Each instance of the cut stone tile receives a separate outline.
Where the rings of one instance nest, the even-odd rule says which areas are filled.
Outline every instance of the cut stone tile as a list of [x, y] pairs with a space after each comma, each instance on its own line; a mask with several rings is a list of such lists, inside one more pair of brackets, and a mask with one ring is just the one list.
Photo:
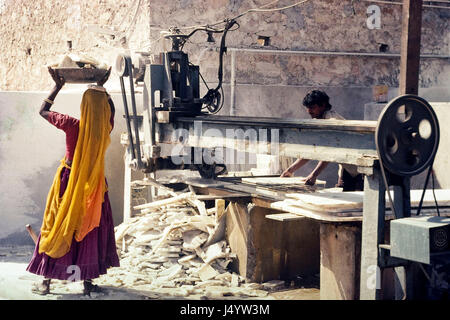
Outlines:
[[161, 238], [161, 235], [153, 235], [149, 234], [147, 235], [143, 235], [135, 239], [134, 243], [136, 244], [134, 245], [142, 245], [149, 244], [153, 241], [157, 240]]
[[231, 274], [227, 269], [228, 264], [236, 257], [231, 251], [225, 240], [223, 229], [225, 219], [221, 206], [225, 202], [216, 201], [216, 207], [206, 210], [203, 202], [192, 197], [188, 200], [159, 207], [147, 207], [148, 213], [141, 213], [123, 223], [117, 229], [121, 240], [116, 243], [124, 249], [120, 252], [121, 268], [112, 268], [108, 275], [109, 279], [104, 283], [112, 283], [116, 286], [123, 286], [130, 287], [134, 286], [145, 287], [147, 291], [152, 291], [158, 298], [185, 297], [202, 296], [220, 299], [226, 296], [257, 297], [265, 296], [263, 292], [254, 291], [261, 287], [249, 284], [238, 287], [245, 279], [236, 274]]
[[121, 224], [115, 228], [115, 236], [116, 242], [121, 242], [122, 240], [122, 239], [127, 232], [127, 231], [130, 227], [130, 225], [126, 224]]
[[192, 230], [194, 231], [188, 231], [183, 233], [183, 238], [184, 242], [183, 245], [183, 249], [189, 250], [194, 250], [199, 247], [207, 240], [208, 236], [207, 234], [201, 231], [197, 230]]
[[203, 248], [205, 254], [201, 257], [204, 259], [205, 263], [210, 263], [214, 260], [220, 258], [226, 257], [227, 255], [223, 250], [224, 246], [226, 245], [225, 241], [221, 241], [207, 247], [208, 248]]
[[145, 266], [146, 267], [153, 269], [158, 269], [162, 266], [160, 264], [152, 263], [146, 263]]
[[196, 199], [194, 200], [190, 200], [188, 201], [191, 205], [196, 207], [198, 211], [201, 216], [207, 216], [208, 214], [206, 210], [205, 203], [202, 201]]
[[167, 277], [170, 279], [174, 278], [176, 275], [182, 271], [182, 267], [179, 265], [174, 265], [168, 269], [165, 270], [159, 273], [159, 276], [163, 277]]
[[205, 264], [198, 270], [198, 274], [201, 280], [203, 281], [211, 279], [217, 276], [218, 272], [212, 268], [209, 264]]
[[247, 283], [243, 284], [243, 286], [244, 288], [260, 290], [261, 289], [263, 289], [263, 285], [258, 283]]
[[148, 259], [153, 263], [163, 263], [168, 261], [168, 258], [166, 257], [156, 257]]
[[177, 258], [175, 259], [179, 258], [179, 254], [176, 253], [164, 252], [159, 254], [161, 255], [159, 256], [163, 257], [172, 258]]
[[189, 225], [206, 233], [209, 234], [208, 229], [208, 227], [214, 227], [215, 225], [214, 218], [210, 216], [193, 216], [189, 218]]
[[218, 274], [214, 279], [220, 280], [228, 283], [231, 283], [232, 279], [232, 274], [228, 273], [230, 272], [226, 272], [224, 273]]
[[244, 288], [241, 292], [241, 294], [244, 294], [250, 297], [266, 297], [268, 294], [268, 292], [263, 290], [245, 289]]
[[239, 285], [239, 278], [237, 274], [233, 273], [231, 277], [231, 286], [234, 287], [238, 287]]
[[146, 213], [152, 211], [152, 209], [157, 209], [161, 207], [162, 206], [166, 206], [174, 203], [186, 201], [188, 198], [192, 198], [192, 192], [187, 192], [189, 193], [185, 193], [177, 195], [177, 196], [166, 199], [154, 201], [150, 203], [145, 204], [136, 206], [134, 206], [134, 209], [139, 210]]
[[182, 246], [183, 242], [182, 240], [169, 240], [166, 242], [168, 245], [177, 246]]
[[285, 282], [282, 280], [273, 280], [266, 282], [262, 284], [262, 285], [265, 290], [271, 290], [271, 291], [275, 290], [279, 290], [285, 288]]
[[191, 254], [193, 255], [188, 255], [183, 257], [179, 259], [178, 260], [179, 263], [186, 263], [195, 258], [196, 258], [196, 254]]
[[168, 246], [167, 251], [170, 252], [175, 252], [179, 253], [181, 252], [181, 248], [180, 247], [172, 246]]

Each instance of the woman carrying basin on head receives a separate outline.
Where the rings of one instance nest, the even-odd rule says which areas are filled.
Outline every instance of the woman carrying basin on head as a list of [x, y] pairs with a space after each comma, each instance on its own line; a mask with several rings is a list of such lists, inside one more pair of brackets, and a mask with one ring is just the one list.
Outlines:
[[104, 172], [105, 153], [110, 142], [110, 133], [114, 124], [114, 105], [103, 86], [110, 74], [111, 68], [102, 80], [84, 92], [81, 104], [81, 116], [79, 120], [68, 115], [50, 111], [53, 101], [65, 83], [64, 78], [58, 76], [54, 70], [49, 67], [49, 72], [55, 82], [55, 86], [41, 106], [40, 115], [57, 128], [66, 133], [66, 154], [57, 170], [53, 183], [48, 194], [42, 226], [33, 256], [27, 268], [29, 272], [44, 276], [44, 281], [36, 286], [32, 291], [42, 294], [50, 293], [50, 279], [84, 281], [84, 294], [89, 295], [93, 291], [100, 291], [99, 287], [92, 284], [92, 280], [107, 272], [108, 267], [119, 267], [119, 260], [117, 256], [111, 208], [108, 193], [108, 187]]

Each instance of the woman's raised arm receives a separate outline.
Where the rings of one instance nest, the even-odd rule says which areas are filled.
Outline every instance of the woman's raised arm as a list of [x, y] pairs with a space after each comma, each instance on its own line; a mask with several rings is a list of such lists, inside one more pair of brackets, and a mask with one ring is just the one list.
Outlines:
[[48, 70], [53, 79], [55, 83], [55, 85], [49, 95], [43, 102], [40, 109], [39, 114], [46, 119], [48, 119], [48, 114], [53, 103], [57, 95], [65, 83], [65, 79], [63, 77], [59, 77], [54, 70], [50, 67], [48, 67]]

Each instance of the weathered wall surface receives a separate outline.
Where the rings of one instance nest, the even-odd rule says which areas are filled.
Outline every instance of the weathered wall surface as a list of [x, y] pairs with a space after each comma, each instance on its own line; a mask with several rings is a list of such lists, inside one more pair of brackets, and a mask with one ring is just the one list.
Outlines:
[[[4, 0], [4, 5], [0, 12], [0, 49], [2, 53], [0, 59], [0, 90], [46, 90], [51, 84], [51, 79], [47, 75], [46, 65], [58, 60], [60, 56], [68, 53], [67, 41], [72, 41], [73, 52], [84, 52], [100, 60], [113, 64], [118, 53], [129, 47], [137, 48], [147, 40], [149, 35], [148, 0], [139, 0], [140, 8], [135, 16], [136, 9], [131, 1], [98, 0], [63, 1], [59, 0], [39, 0], [35, 1], [19, 0]], [[98, 28], [91, 25], [112, 29], [112, 26], [125, 34], [127, 39], [126, 45], [119, 37], [112, 38], [112, 36], [97, 32]]]
[[[0, 11], [0, 47], [3, 53], [0, 58], [0, 90], [46, 90], [51, 81], [46, 75], [45, 65], [67, 52], [67, 41], [72, 41], [74, 51], [84, 51], [113, 65], [117, 54], [128, 48], [132, 51], [150, 50], [157, 54], [162, 47], [160, 31], [176, 25], [186, 33], [192, 30], [186, 27], [216, 23], [269, 2], [261, 0], [185, 0], [181, 1], [147, 0], [126, 1], [98, 0], [63, 1], [57, 0], [17, 1], [3, 0], [4, 4]], [[362, 1], [312, 0], [286, 10], [268, 13], [249, 13], [239, 18], [240, 29], [228, 32], [227, 45], [231, 47], [259, 47], [257, 40], [258, 36], [270, 37], [270, 46], [265, 48], [288, 50], [378, 52], [381, 44], [386, 45], [388, 54], [400, 52], [401, 26], [401, 5], [380, 5], [380, 29], [369, 29], [366, 22], [369, 16], [367, 9], [371, 3]], [[302, 56], [239, 54], [237, 58], [237, 82], [243, 84], [276, 84], [310, 86], [372, 86], [378, 84], [398, 86], [399, 58]], [[450, 10], [423, 8], [422, 30], [422, 54], [450, 55]], [[208, 46], [218, 48], [221, 34], [215, 34], [216, 43], [207, 45], [205, 32], [197, 32], [186, 45], [185, 49], [191, 56], [191, 61], [199, 62], [202, 72], [208, 81], [217, 81], [218, 52], [204, 51]], [[448, 60], [424, 59], [421, 65], [421, 87], [448, 86], [450, 69]], [[120, 32], [125, 35], [126, 42], [120, 35], [106, 35], [91, 25]], [[295, 2], [284, 0], [271, 6], [280, 7]], [[226, 62], [225, 81], [229, 81], [229, 61]]]
[[[350, 1], [321, 0], [323, 1], [311, 1], [287, 10], [269, 13], [250, 13], [238, 19], [240, 27], [237, 31], [228, 32], [226, 44], [230, 47], [259, 47], [257, 40], [258, 36], [270, 36], [270, 48], [285, 50], [334, 51], [377, 53], [382, 43], [388, 46], [388, 53], [399, 53], [401, 44], [401, 6], [387, 5], [380, 6], [381, 29], [370, 29], [366, 26], [368, 2], [354, 2], [354, 7]], [[378, 84], [398, 86], [399, 58], [295, 56], [243, 53], [237, 56], [237, 83], [246, 84], [276, 84], [310, 86], [372, 86]], [[152, 2], [151, 23], [165, 29], [174, 25], [184, 27], [208, 23], [214, 23], [268, 2], [269, 1], [213, 1], [197, 0], [166, 3], [161, 0]], [[422, 54], [450, 54], [450, 37], [449, 10], [424, 8], [423, 19]], [[448, 81], [449, 63], [444, 60], [429, 59], [422, 61], [421, 72], [421, 86], [445, 85]], [[206, 34], [199, 32], [192, 36], [185, 48], [191, 55], [191, 59], [195, 62], [198, 55], [202, 55], [201, 71], [211, 80], [217, 79], [217, 72], [210, 61], [217, 53], [203, 53], [199, 46], [206, 47]], [[281, 1], [274, 6], [280, 7], [294, 1]], [[151, 39], [157, 39], [160, 33], [151, 31]], [[189, 11], [194, 13], [187, 23], [185, 16]], [[215, 36], [218, 46], [221, 37]], [[225, 78], [228, 79], [229, 73], [225, 72]]]

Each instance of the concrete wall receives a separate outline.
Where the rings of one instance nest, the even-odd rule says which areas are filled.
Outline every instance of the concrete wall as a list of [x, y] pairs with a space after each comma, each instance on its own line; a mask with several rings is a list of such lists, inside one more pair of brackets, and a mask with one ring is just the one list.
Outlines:
[[[48, 93], [38, 92], [0, 92], [0, 201], [1, 205], [0, 210], [1, 225], [0, 230], [0, 243], [7, 244], [23, 244], [32, 243], [23, 226], [29, 223], [36, 230], [40, 230], [47, 195], [60, 160], [65, 156], [65, 134], [44, 120], [38, 113], [42, 101]], [[105, 174], [108, 180], [111, 205], [115, 224], [119, 224], [123, 218], [123, 183], [124, 177], [123, 156], [125, 149], [120, 143], [120, 134], [126, 131], [122, 99], [118, 94], [111, 94], [116, 107], [115, 126], [111, 134], [111, 143], [107, 151], [105, 163]], [[56, 99], [52, 110], [70, 115], [79, 118], [80, 114], [79, 108], [83, 91], [75, 90], [69, 86], [67, 89], [60, 92]], [[138, 105], [142, 103], [141, 94], [137, 98]]]

